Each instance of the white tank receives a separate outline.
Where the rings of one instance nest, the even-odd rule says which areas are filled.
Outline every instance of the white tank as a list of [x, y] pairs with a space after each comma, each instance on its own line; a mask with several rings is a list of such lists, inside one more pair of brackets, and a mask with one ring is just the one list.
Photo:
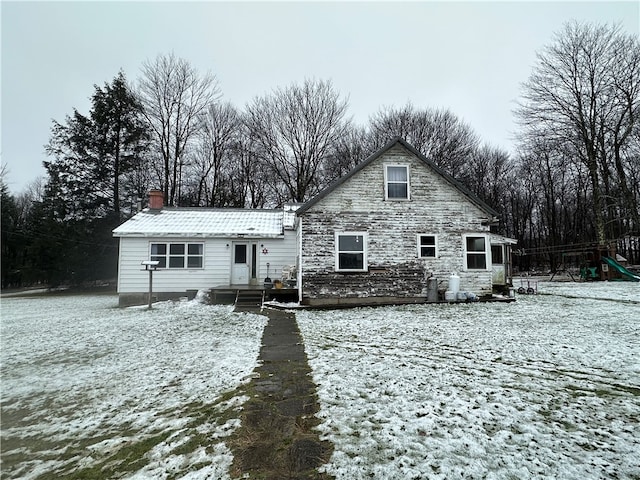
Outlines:
[[448, 291], [450, 291], [457, 294], [460, 288], [460, 278], [454, 271], [449, 278], [449, 286]]

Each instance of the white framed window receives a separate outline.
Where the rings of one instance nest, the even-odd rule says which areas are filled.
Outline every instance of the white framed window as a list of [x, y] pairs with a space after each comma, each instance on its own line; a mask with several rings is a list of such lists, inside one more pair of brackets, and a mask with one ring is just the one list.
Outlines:
[[336, 232], [335, 236], [336, 254], [336, 263], [335, 267], [336, 271], [345, 272], [360, 272], [367, 271], [367, 236], [366, 232]]
[[203, 268], [204, 246], [202, 243], [151, 243], [150, 248], [150, 260], [159, 262], [158, 268], [183, 269], [192, 269]]
[[417, 249], [419, 258], [437, 258], [438, 251], [437, 250], [437, 236], [430, 234], [418, 234], [417, 239]]
[[157, 266], [159, 268], [167, 268], [167, 243], [152, 243], [150, 247], [150, 260], [159, 262]]
[[410, 200], [410, 173], [408, 165], [384, 165], [385, 189], [385, 200]]
[[187, 268], [203, 268], [204, 246], [202, 243], [188, 243], [187, 246], [187, 255], [186, 259], [187, 263]]
[[464, 259], [464, 266], [465, 270], [489, 270], [490, 264], [490, 243], [487, 235], [469, 234], [467, 235], [463, 235]]

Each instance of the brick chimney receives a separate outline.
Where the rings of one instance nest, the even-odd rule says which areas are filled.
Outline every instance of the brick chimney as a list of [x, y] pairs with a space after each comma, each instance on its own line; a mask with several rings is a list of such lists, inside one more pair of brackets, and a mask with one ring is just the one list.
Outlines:
[[164, 198], [163, 191], [155, 189], [151, 189], [149, 193], [149, 208], [155, 210], [159, 210], [163, 208]]

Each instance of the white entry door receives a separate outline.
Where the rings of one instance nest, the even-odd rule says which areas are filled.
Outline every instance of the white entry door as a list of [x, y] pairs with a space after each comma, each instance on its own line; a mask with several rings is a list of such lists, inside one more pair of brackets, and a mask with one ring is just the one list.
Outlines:
[[249, 249], [249, 244], [245, 242], [235, 242], [233, 245], [233, 251], [231, 273], [231, 284], [236, 285], [248, 285], [249, 283], [250, 264]]
[[507, 281], [506, 276], [506, 267], [504, 259], [504, 245], [491, 245], [492, 261], [492, 285], [506, 285]]

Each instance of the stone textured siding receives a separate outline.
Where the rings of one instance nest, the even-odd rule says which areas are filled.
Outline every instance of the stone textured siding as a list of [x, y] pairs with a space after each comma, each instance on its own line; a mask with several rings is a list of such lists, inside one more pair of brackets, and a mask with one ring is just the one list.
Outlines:
[[[467, 197], [401, 145], [396, 145], [335, 189], [302, 214], [301, 266], [303, 285], [303, 300], [335, 298], [361, 298], [380, 297], [415, 298], [426, 296], [426, 278], [432, 274], [438, 278], [442, 289], [446, 289], [446, 281], [452, 272], [457, 272], [461, 278], [460, 289], [482, 295], [491, 294], [491, 264], [486, 271], [464, 271], [462, 234], [488, 234], [489, 215], [469, 201]], [[367, 232], [368, 271], [363, 273], [340, 273], [335, 271], [336, 250], [335, 232]], [[404, 164], [410, 166], [410, 200], [385, 201], [384, 186], [384, 164]], [[418, 258], [418, 234], [437, 235], [438, 258]]]

